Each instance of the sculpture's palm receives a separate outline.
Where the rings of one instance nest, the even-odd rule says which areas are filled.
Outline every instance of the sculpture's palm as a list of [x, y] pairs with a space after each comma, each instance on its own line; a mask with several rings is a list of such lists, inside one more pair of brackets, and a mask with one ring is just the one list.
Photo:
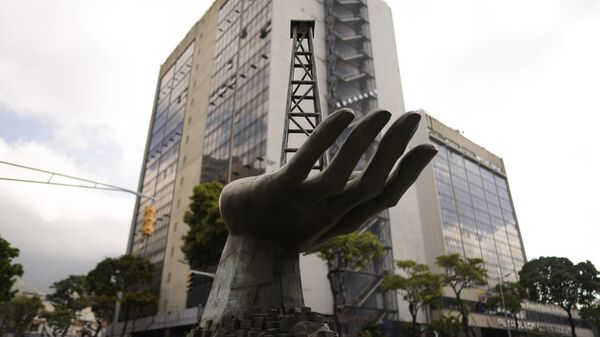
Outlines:
[[284, 249], [295, 252], [302, 252], [316, 247], [331, 237], [356, 230], [363, 222], [380, 211], [395, 205], [403, 194], [417, 178], [422, 170], [438, 151], [431, 145], [419, 145], [406, 154], [391, 174], [392, 169], [404, 151], [418, 125], [421, 116], [416, 113], [406, 113], [393, 123], [383, 137], [375, 154], [365, 169], [357, 175], [353, 170], [356, 164], [380, 131], [390, 119], [390, 113], [386, 111], [377, 111], [370, 114], [358, 123], [324, 172], [309, 176], [311, 169], [320, 156], [324, 154], [355, 117], [349, 109], [342, 109], [334, 113], [322, 123], [318, 127], [286, 165], [273, 173], [240, 179], [227, 185], [221, 195], [220, 205], [222, 215], [231, 234], [246, 236], [277, 243]]

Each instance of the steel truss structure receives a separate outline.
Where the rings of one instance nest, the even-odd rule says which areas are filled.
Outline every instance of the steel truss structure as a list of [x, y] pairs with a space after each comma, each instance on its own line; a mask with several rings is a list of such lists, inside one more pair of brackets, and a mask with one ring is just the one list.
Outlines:
[[[290, 156], [296, 152], [298, 148], [312, 133], [322, 120], [321, 105], [320, 101], [313, 43], [314, 31], [314, 20], [291, 20], [290, 37], [293, 41], [289, 76], [289, 80], [285, 115], [283, 141], [280, 164], [284, 165]], [[327, 155], [323, 155], [313, 169], [322, 171], [327, 164]]]

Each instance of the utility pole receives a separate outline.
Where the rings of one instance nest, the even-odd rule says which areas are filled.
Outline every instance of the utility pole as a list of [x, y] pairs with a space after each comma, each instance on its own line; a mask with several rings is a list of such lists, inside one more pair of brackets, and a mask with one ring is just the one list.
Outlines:
[[501, 281], [499, 289], [500, 289], [500, 293], [503, 311], [507, 327], [508, 337], [512, 337], [511, 332], [510, 322], [507, 316], [504, 295], [503, 291], [504, 283], [504, 278], [509, 276], [512, 274], [510, 273], [503, 275], [501, 270], [502, 269], [498, 268], [499, 274], [501, 278]]

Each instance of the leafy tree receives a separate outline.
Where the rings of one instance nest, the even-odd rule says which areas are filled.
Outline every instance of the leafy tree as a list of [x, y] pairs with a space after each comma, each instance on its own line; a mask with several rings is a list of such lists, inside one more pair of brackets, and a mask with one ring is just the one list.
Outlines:
[[23, 336], [24, 333], [28, 331], [34, 318], [39, 314], [43, 307], [41, 300], [37, 297], [16, 296], [7, 302], [0, 303], [0, 321], [3, 326], [0, 326], [0, 334], [6, 328], [14, 333], [15, 337]]
[[592, 263], [588, 261], [574, 265], [569, 259], [561, 257], [541, 257], [530, 261], [525, 264], [520, 272], [520, 284], [527, 288], [532, 299], [542, 303], [549, 303], [557, 305], [566, 311], [571, 328], [572, 337], [576, 337], [575, 325], [571, 310], [580, 307], [585, 307], [595, 301], [597, 296], [600, 296], [600, 275]]
[[362, 327], [358, 335], [358, 337], [385, 337], [386, 335], [384, 330], [382, 324], [378, 323], [370, 322], [369, 323]]
[[71, 275], [64, 279], [56, 282], [51, 287], [55, 292], [48, 296], [48, 300], [52, 303], [55, 311], [45, 312], [44, 315], [55, 336], [63, 336], [67, 333], [69, 328], [77, 319], [80, 311], [89, 306], [89, 301], [87, 297], [87, 286], [86, 277], [82, 275]]
[[591, 323], [593, 329], [595, 334], [599, 336], [598, 331], [600, 331], [600, 298], [598, 300], [585, 306], [580, 309], [580, 314], [583, 319]]
[[55, 290], [48, 298], [54, 305], [62, 305], [71, 308], [75, 311], [80, 311], [89, 305], [86, 296], [86, 277], [82, 275], [69, 275], [66, 279], [55, 282], [50, 288]]
[[19, 253], [19, 249], [12, 247], [9, 242], [5, 240], [0, 236], [0, 302], [7, 302], [15, 295], [16, 291], [11, 290], [16, 278], [23, 275], [23, 269], [21, 265], [13, 262], [14, 258], [18, 257]]
[[419, 310], [433, 301], [441, 297], [441, 277], [431, 273], [428, 266], [409, 260], [398, 260], [395, 265], [404, 272], [407, 276], [397, 275], [390, 275], [385, 277], [380, 286], [385, 290], [392, 290], [401, 292], [404, 298], [409, 304], [409, 311], [412, 317], [412, 336], [417, 337], [419, 334], [416, 321]]
[[127, 319], [133, 319], [132, 327], [132, 331], [135, 331], [135, 324], [138, 318], [142, 317], [147, 312], [148, 308], [154, 307], [157, 303], [157, 298], [152, 292], [145, 290], [137, 292], [131, 292], [125, 293], [123, 297], [121, 302], [123, 306], [127, 309]]
[[485, 285], [487, 281], [487, 272], [484, 266], [484, 260], [477, 258], [464, 258], [458, 254], [450, 254], [437, 257], [436, 264], [444, 270], [442, 277], [442, 284], [451, 288], [454, 293], [457, 303], [457, 308], [460, 314], [464, 333], [474, 335], [470, 330], [468, 321], [469, 319], [470, 308], [468, 304], [462, 300], [461, 296], [464, 289], [481, 287]]
[[[109, 324], [113, 320], [115, 308], [116, 298], [111, 296], [106, 295], [102, 295], [90, 294], [88, 297], [89, 303], [95, 318], [95, 330], [94, 328], [90, 334], [88, 331], [88, 335], [94, 337], [98, 336], [104, 325]], [[86, 330], [90, 329], [92, 327], [88, 327]]]
[[[519, 329], [517, 315], [522, 309], [522, 302], [529, 297], [525, 288], [518, 283], [506, 282], [505, 283], [496, 285], [494, 288], [494, 293], [487, 298], [486, 305], [489, 308], [499, 309], [501, 308], [510, 312], [514, 319], [516, 329]], [[504, 304], [502, 300], [502, 295], [504, 298]]]
[[333, 312], [336, 329], [341, 335], [341, 325], [339, 319], [339, 315], [343, 309], [343, 304], [339, 303], [339, 295], [343, 294], [344, 290], [342, 275], [345, 271], [358, 269], [362, 268], [375, 258], [382, 256], [384, 246], [375, 234], [368, 232], [354, 232], [349, 234], [337, 236], [329, 240], [318, 249], [318, 256], [322, 259], [326, 261], [328, 269], [328, 278], [333, 297]]
[[87, 282], [89, 289], [91, 306], [96, 315], [98, 329], [101, 329], [102, 322], [110, 323], [114, 313], [110, 306], [115, 304], [119, 293], [123, 294], [121, 302], [125, 324], [123, 325], [122, 336], [124, 335], [130, 319], [134, 319], [134, 327], [135, 320], [152, 308], [156, 302], [156, 296], [149, 290], [154, 270], [154, 265], [144, 258], [130, 255], [124, 255], [118, 258], [107, 258], [99, 263], [87, 276]]
[[121, 277], [117, 278], [115, 274], [118, 274], [118, 259], [112, 258], [106, 258], [97, 264], [96, 267], [89, 272], [86, 277], [88, 286], [91, 293], [95, 295], [116, 296], [117, 292], [122, 290], [125, 286]]
[[115, 258], [106, 258], [97, 264], [95, 268], [88, 273], [86, 277], [88, 290], [89, 292], [88, 297], [92, 311], [94, 312], [96, 321], [96, 329], [93, 336], [97, 336], [103, 325], [111, 323], [115, 314], [115, 305], [117, 301], [117, 294], [125, 288], [124, 280], [115, 277], [119, 269], [119, 261]]
[[596, 302], [588, 305], [580, 309], [580, 314], [582, 318], [589, 321], [595, 325], [599, 328], [600, 328], [600, 299]]
[[431, 321], [431, 328], [439, 333], [439, 337], [456, 337], [459, 335], [461, 327], [461, 322], [457, 317], [453, 316], [449, 316], [443, 315], [438, 319]]
[[195, 186], [193, 192], [189, 209], [184, 216], [184, 222], [190, 226], [188, 233], [183, 238], [184, 243], [181, 249], [192, 269], [204, 270], [209, 267], [218, 265], [219, 260], [228, 235], [225, 224], [220, 214], [219, 205], [219, 197], [224, 185], [217, 182], [206, 182]]
[[66, 336], [68, 332], [70, 327], [75, 323], [76, 315], [74, 315], [72, 310], [66, 306], [61, 304], [57, 304], [59, 305], [54, 306], [54, 310], [50, 311], [45, 311], [41, 314], [46, 320], [46, 324], [51, 327], [52, 335], [55, 337], [62, 337]]

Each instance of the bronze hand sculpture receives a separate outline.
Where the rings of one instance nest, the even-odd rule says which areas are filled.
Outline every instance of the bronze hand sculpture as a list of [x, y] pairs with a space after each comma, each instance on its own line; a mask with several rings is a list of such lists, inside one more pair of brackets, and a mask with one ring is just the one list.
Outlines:
[[404, 155], [397, 165], [420, 121], [420, 114], [408, 112], [394, 121], [382, 138], [376, 152], [364, 170], [356, 174], [353, 170], [360, 158], [389, 120], [391, 113], [381, 110], [370, 113], [356, 125], [327, 168], [314, 175], [309, 175], [313, 166], [350, 124], [354, 117], [352, 110], [344, 109], [335, 112], [320, 124], [287, 164], [272, 173], [236, 180], [226, 186], [221, 195], [220, 204], [221, 212], [230, 234], [224, 249], [210, 296], [201, 322], [205, 329], [219, 322], [226, 315], [240, 315], [252, 306], [259, 306], [266, 309], [288, 306], [303, 306], [298, 260], [298, 254], [316, 248], [330, 238], [357, 230], [360, 225], [379, 212], [395, 205], [406, 190], [414, 183], [421, 171], [437, 153], [435, 147], [429, 144], [419, 145]]

